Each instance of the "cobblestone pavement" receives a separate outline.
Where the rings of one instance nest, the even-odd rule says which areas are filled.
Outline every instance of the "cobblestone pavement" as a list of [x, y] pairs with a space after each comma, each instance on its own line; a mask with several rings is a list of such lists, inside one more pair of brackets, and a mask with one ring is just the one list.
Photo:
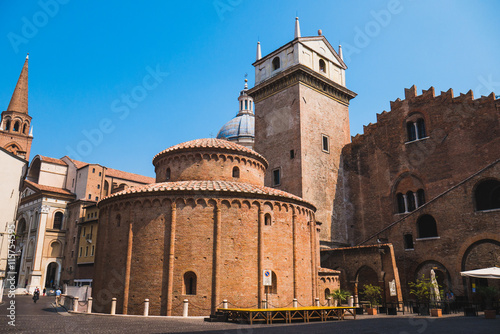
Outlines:
[[310, 324], [297, 323], [289, 325], [282, 324], [266, 325], [241, 325], [229, 323], [208, 323], [199, 318], [181, 318], [133, 317], [71, 314], [66, 312], [61, 308], [55, 309], [52, 304], [55, 297], [42, 297], [35, 305], [29, 296], [15, 296], [15, 326], [9, 326], [8, 321], [10, 299], [4, 295], [4, 302], [0, 307], [0, 333], [131, 333], [218, 333], [241, 334], [278, 333], [290, 334], [295, 333], [388, 334], [429, 334], [433, 333], [472, 334], [496, 334], [500, 333], [500, 318], [493, 320], [487, 320], [482, 317], [465, 317], [461, 315], [446, 316], [441, 318], [420, 317], [408, 315], [390, 316], [385, 315], [369, 316], [363, 315], [354, 320], [308, 323]]

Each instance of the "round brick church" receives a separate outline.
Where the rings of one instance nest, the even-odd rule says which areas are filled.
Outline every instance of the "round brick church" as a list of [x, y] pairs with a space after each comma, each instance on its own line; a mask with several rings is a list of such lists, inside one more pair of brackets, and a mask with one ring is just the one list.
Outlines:
[[[189, 300], [189, 315], [206, 315], [213, 312], [226, 299], [231, 307], [258, 307], [262, 300], [267, 300], [270, 307], [289, 307], [295, 297], [301, 305], [312, 305], [320, 290], [318, 286], [319, 245], [314, 206], [298, 197], [282, 191], [264, 186], [264, 177], [268, 163], [264, 157], [252, 150], [232, 142], [215, 139], [199, 139], [171, 147], [157, 154], [153, 159], [157, 183], [126, 189], [98, 202], [100, 210], [95, 281], [93, 294], [95, 311], [109, 313], [112, 296], [117, 298], [117, 313], [142, 315], [144, 298], [149, 298], [151, 315], [181, 315], [183, 299]], [[264, 286], [263, 270], [271, 270], [271, 286]]]

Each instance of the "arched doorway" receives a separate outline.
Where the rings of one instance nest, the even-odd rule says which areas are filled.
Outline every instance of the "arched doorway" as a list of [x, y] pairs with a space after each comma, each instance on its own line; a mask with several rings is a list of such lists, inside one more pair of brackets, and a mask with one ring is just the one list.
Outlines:
[[59, 267], [58, 263], [54, 262], [51, 262], [47, 267], [45, 277], [45, 287], [48, 288], [54, 288], [58, 287], [59, 283], [58, 281], [59, 279], [59, 270], [58, 272]]
[[[369, 285], [380, 286], [379, 282], [379, 278], [375, 270], [370, 267], [365, 265], [360, 268], [356, 274], [355, 285], [355, 289], [354, 293], [359, 295], [358, 299], [361, 303], [361, 301], [367, 301], [366, 296], [363, 295], [364, 286]], [[384, 292], [382, 295], [384, 296]]]
[[453, 291], [452, 280], [449, 272], [445, 266], [439, 262], [435, 261], [425, 261], [418, 266], [415, 272], [414, 278], [414, 282], [416, 282], [416, 279], [421, 279], [423, 274], [424, 278], [430, 279], [430, 275], [431, 270], [434, 270], [437, 283], [438, 283], [440, 290], [445, 293], [451, 290], [455, 295], [458, 291]]

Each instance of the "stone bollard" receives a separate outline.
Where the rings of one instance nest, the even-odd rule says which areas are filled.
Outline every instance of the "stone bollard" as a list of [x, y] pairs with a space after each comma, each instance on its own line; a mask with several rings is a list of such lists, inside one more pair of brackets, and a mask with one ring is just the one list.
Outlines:
[[78, 312], [78, 303], [79, 297], [74, 297], [73, 302], [73, 310], [74, 312]]
[[261, 304], [263, 309], [267, 309], [267, 300], [262, 300], [262, 304]]
[[353, 307], [354, 303], [354, 297], [352, 296], [351, 295], [348, 299], [348, 307]]
[[144, 304], [144, 316], [148, 316], [149, 314], [149, 299], [145, 299]]
[[183, 304], [183, 317], [188, 317], [188, 300], [186, 299], [184, 299]]
[[298, 301], [295, 297], [293, 300], [293, 307], [296, 308], [298, 307]]
[[228, 301], [227, 300], [223, 300], [223, 308], [226, 309], [228, 308]]
[[359, 307], [359, 304], [358, 295], [355, 295], [354, 298], [354, 305], [355, 307]]
[[116, 311], [116, 300], [117, 300], [116, 298], [112, 298], [111, 307], [111, 313], [109, 314], [114, 315], [115, 315]]
[[327, 299], [327, 304], [328, 306], [332, 306], [332, 299], [333, 298], [329, 297]]
[[320, 302], [319, 298], [315, 298], [315, 305], [319, 307], [320, 306]]
[[93, 299], [92, 297], [88, 297], [87, 308], [87, 313], [92, 313], [92, 307]]

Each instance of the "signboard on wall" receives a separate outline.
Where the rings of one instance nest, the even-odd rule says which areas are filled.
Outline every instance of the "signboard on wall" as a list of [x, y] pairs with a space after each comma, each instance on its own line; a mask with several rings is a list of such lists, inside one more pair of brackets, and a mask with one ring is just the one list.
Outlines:
[[389, 282], [390, 296], [397, 296], [396, 287], [396, 283], [394, 278], [393, 280]]
[[266, 286], [272, 286], [272, 271], [270, 270], [263, 270], [263, 285]]

